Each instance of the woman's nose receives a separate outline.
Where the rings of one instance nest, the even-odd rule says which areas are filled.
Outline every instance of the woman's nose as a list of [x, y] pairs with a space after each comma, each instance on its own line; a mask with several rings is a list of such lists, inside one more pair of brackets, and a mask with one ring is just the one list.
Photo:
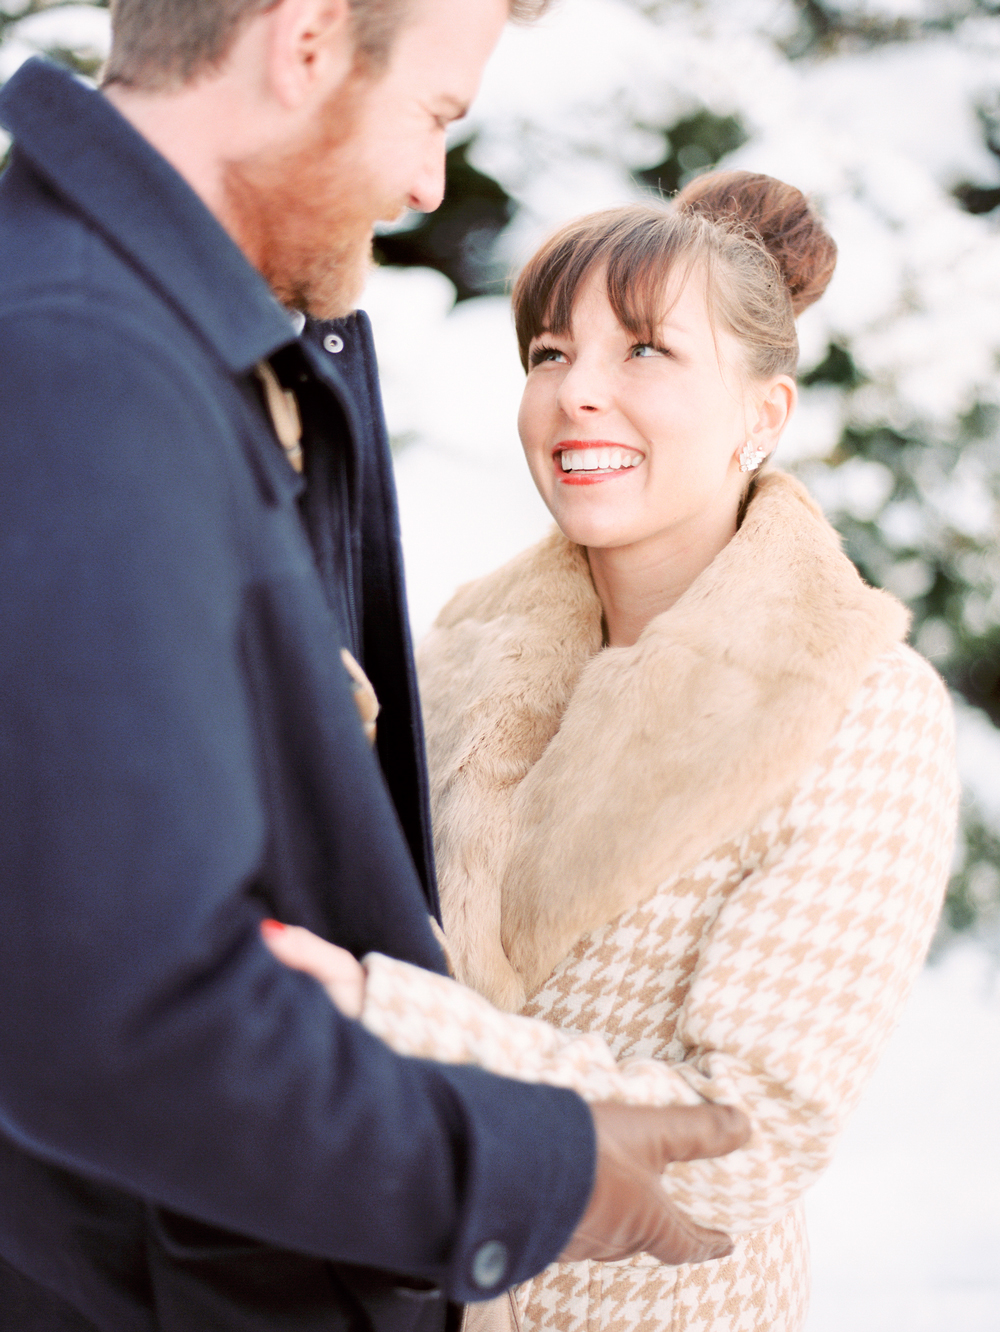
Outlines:
[[596, 368], [578, 359], [563, 376], [559, 392], [560, 407], [569, 416], [593, 414], [605, 410], [609, 403], [610, 395], [609, 388]]

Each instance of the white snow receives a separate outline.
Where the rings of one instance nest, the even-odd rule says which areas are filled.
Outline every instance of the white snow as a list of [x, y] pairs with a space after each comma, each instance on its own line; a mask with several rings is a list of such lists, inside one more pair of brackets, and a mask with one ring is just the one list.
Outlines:
[[86, 4], [56, 6], [27, 16], [15, 25], [12, 32], [0, 48], [0, 83], [6, 81], [24, 61], [37, 54], [55, 49], [71, 50], [98, 59], [104, 59], [110, 48], [110, 24], [108, 11]]
[[925, 969], [900, 1025], [827, 1174], [806, 1199], [815, 1287], [806, 1332], [997, 1332], [1000, 1324], [1000, 981], [996, 960], [974, 945], [962, 945]]
[[373, 321], [385, 395], [388, 426], [396, 449], [396, 466], [411, 615], [416, 638], [422, 636], [445, 601], [460, 583], [486, 573], [541, 536], [552, 523], [528, 475], [518, 440], [515, 420], [523, 381], [507, 300], [500, 298], [476, 298], [451, 309], [454, 291], [448, 280], [432, 270], [383, 270], [372, 273], [363, 302]]
[[993, 725], [982, 711], [956, 699], [956, 727], [958, 743], [959, 768], [963, 789], [974, 801], [980, 813], [995, 825], [1000, 823], [1000, 730]]

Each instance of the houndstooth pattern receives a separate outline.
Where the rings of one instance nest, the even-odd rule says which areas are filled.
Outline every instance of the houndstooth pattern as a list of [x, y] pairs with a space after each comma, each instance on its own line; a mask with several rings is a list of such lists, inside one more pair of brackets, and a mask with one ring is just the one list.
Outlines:
[[506, 1015], [448, 980], [381, 958], [370, 958], [364, 1022], [403, 1053], [482, 1065], [500, 1073], [573, 1087], [592, 1100], [615, 1098], [640, 1103], [696, 1103], [703, 1098], [738, 1105], [750, 1115], [755, 1130], [748, 1146], [726, 1158], [671, 1165], [664, 1180], [673, 1199], [699, 1221], [740, 1235], [735, 1254], [720, 1262], [670, 1270], [641, 1255], [625, 1263], [554, 1265], [519, 1291], [525, 1329], [552, 1332], [624, 1327], [721, 1332], [795, 1332], [804, 1321], [807, 1292], [806, 1246], [798, 1206], [802, 1193], [820, 1175], [894, 1025], [925, 954], [947, 878], [957, 799], [950, 704], [938, 676], [903, 645], [881, 658], [859, 691], [832, 742], [786, 804], [771, 811], [736, 843], [723, 847], [578, 944], [531, 999], [523, 1016]]
[[794, 1207], [768, 1229], [738, 1238], [732, 1255], [717, 1262], [668, 1268], [643, 1254], [622, 1262], [558, 1264], [518, 1289], [518, 1301], [522, 1328], [543, 1329], [547, 1332], [597, 1332], [601, 1329], [668, 1329], [672, 1332], [715, 1332], [722, 1327], [737, 1332], [781, 1332], [802, 1326], [807, 1311], [808, 1251], [800, 1207]]

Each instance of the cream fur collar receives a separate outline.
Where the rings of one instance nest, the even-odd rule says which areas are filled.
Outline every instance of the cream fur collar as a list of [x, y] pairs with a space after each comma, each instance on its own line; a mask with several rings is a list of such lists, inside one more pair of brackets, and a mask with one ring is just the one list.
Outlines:
[[601, 611], [583, 551], [556, 533], [491, 575], [460, 590], [442, 613], [418, 654], [428, 730], [436, 845], [445, 928], [457, 974], [503, 1008], [518, 1009], [582, 937], [653, 894], [657, 886], [752, 826], [763, 813], [783, 800], [833, 736], [848, 702], [875, 660], [906, 635], [907, 611], [890, 596], [865, 585], [840, 548], [839, 538], [800, 484], [781, 472], [761, 477], [736, 536], [671, 609], [651, 621], [634, 647], [601, 650]]

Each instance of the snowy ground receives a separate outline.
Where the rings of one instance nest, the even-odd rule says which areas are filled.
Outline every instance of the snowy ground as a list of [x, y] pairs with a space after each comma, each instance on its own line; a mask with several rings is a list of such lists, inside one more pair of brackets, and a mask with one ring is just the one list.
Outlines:
[[905, 1016], [827, 1174], [807, 1199], [813, 1255], [814, 1291], [807, 1332], [992, 1332], [1000, 1329], [1000, 973], [984, 950], [966, 944], [924, 970]]

